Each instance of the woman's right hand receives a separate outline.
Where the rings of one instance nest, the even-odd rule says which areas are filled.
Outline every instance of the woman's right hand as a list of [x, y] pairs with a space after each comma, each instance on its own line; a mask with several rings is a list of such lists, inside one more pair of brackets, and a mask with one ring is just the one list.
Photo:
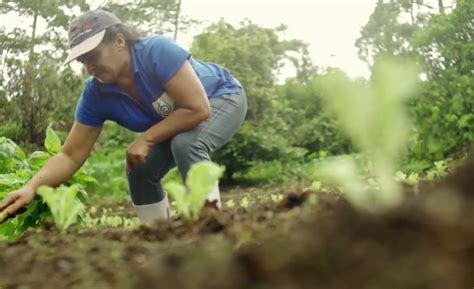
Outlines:
[[6, 219], [14, 216], [19, 213], [21, 209], [27, 206], [34, 198], [36, 194], [36, 191], [28, 187], [24, 187], [20, 189], [9, 193], [5, 198], [0, 204], [0, 224]]

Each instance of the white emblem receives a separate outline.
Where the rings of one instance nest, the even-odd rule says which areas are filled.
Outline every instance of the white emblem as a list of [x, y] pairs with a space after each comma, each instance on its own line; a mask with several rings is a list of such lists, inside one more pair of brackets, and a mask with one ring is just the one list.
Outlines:
[[164, 118], [168, 116], [169, 114], [175, 110], [175, 105], [174, 100], [170, 98], [166, 91], [159, 98], [152, 103], [153, 106], [155, 110], [160, 116]]

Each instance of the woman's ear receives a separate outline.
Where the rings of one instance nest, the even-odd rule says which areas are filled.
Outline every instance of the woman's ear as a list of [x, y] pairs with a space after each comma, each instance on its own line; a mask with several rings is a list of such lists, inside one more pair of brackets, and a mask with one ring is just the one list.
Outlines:
[[117, 33], [115, 43], [117, 48], [123, 48], [127, 46], [127, 44], [123, 34], [121, 33]]

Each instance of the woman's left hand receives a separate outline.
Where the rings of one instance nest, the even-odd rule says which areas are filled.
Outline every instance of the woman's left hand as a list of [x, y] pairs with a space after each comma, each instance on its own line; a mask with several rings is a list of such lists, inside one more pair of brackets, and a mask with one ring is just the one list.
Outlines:
[[126, 170], [127, 174], [136, 167], [144, 164], [154, 144], [146, 140], [144, 134], [142, 134], [127, 148], [126, 157]]

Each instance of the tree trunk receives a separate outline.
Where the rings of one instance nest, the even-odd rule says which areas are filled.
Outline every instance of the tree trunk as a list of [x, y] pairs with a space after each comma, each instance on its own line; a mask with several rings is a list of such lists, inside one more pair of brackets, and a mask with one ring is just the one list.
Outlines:
[[443, 0], [438, 0], [438, 5], [440, 14], [444, 15], [445, 13], [444, 5], [443, 4]]
[[[31, 43], [32, 43], [31, 45], [29, 55], [31, 59], [34, 49], [35, 43], [34, 45], [36, 32], [37, 24], [38, 12], [36, 11], [35, 10], [34, 14], [32, 30]], [[41, 6], [41, 3], [40, 4]]]
[[179, 0], [177, 4], [176, 14], [175, 15], [175, 20], [174, 39], [176, 42], [178, 35], [179, 24], [180, 12], [181, 8], [182, 0]]

